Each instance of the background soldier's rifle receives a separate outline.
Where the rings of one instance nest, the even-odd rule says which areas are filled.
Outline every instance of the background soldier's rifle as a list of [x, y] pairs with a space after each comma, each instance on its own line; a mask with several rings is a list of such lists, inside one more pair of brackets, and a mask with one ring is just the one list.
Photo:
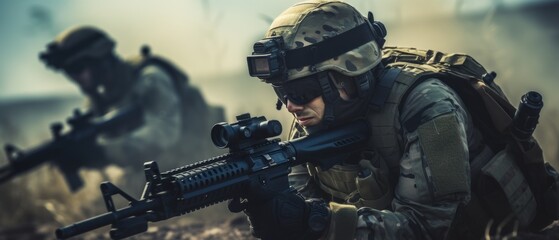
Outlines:
[[83, 114], [76, 108], [72, 117], [68, 118], [67, 123], [70, 127], [69, 132], [63, 133], [63, 124], [58, 122], [51, 125], [52, 140], [30, 149], [23, 151], [10, 144], [5, 144], [5, 150], [9, 164], [0, 167], [0, 183], [5, 182], [32, 169], [45, 162], [50, 162], [57, 166], [61, 171], [71, 191], [75, 191], [83, 186], [83, 181], [79, 175], [78, 171], [82, 166], [97, 167], [107, 164], [101, 159], [93, 159], [89, 158], [88, 160], [98, 160], [98, 162], [87, 162], [79, 158], [89, 154], [93, 156], [98, 154], [99, 149], [96, 149], [96, 139], [99, 134], [105, 133], [124, 126], [131, 127], [131, 125], [138, 126], [141, 122], [143, 116], [141, 108], [137, 107], [130, 107], [118, 111], [111, 116], [101, 118], [97, 117], [91, 112]]

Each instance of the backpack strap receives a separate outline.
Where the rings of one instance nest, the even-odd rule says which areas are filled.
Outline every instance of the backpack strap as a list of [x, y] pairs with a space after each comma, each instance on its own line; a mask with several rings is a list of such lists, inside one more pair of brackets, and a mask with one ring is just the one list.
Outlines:
[[[132, 66], [135, 77], [133, 78], [138, 78], [138, 77], [144, 68], [150, 66], [154, 65], [164, 70], [171, 78], [173, 86], [175, 89], [181, 103], [180, 111], [182, 119], [187, 119], [189, 110], [182, 105], [189, 102], [189, 98], [200, 98], [197, 96], [188, 96], [187, 92], [192, 94], [196, 94], [191, 91], [188, 91], [189, 86], [188, 85], [189, 80], [187, 75], [183, 72], [171, 62], [161, 57], [152, 55], [149, 46], [145, 45], [140, 49], [141, 55], [133, 57], [126, 61]], [[183, 130], [188, 128], [188, 123], [183, 120], [181, 126]]]
[[377, 79], [370, 102], [370, 106], [374, 111], [378, 111], [383, 108], [386, 102], [393, 87], [395, 81], [398, 76], [402, 70], [399, 68], [386, 68], [381, 77]]

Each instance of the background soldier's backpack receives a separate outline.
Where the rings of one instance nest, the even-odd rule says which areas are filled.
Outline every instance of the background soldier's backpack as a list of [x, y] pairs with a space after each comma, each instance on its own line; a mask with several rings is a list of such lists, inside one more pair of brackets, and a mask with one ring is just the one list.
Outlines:
[[516, 110], [510, 103], [498, 85], [493, 81], [496, 75], [494, 72], [488, 73], [479, 63], [469, 56], [462, 54], [448, 54], [431, 50], [419, 50], [414, 48], [384, 47], [383, 64], [388, 68], [410, 68], [414, 70], [410, 77], [413, 84], [419, 84], [421, 80], [433, 77], [440, 79], [457, 92], [466, 105], [475, 125], [482, 133], [486, 143], [496, 155], [484, 162], [471, 162], [472, 188], [472, 199], [468, 205], [461, 207], [457, 219], [453, 224], [453, 232], [462, 232], [469, 231], [482, 233], [489, 222], [518, 222], [521, 228], [537, 230], [542, 228], [558, 218], [557, 174], [549, 164], [544, 162], [542, 150], [537, 142], [530, 136], [525, 139], [519, 139], [512, 131]]
[[[144, 46], [140, 49], [142, 54], [127, 61], [135, 68], [135, 72], [138, 73], [147, 66], [151, 65], [155, 65], [161, 68], [172, 77], [173, 83], [181, 102], [180, 107], [182, 123], [182, 129], [177, 130], [181, 132], [181, 139], [177, 148], [180, 156], [169, 156], [172, 158], [180, 158], [183, 164], [187, 164], [215, 155], [218, 151], [210, 140], [209, 135], [212, 127], [216, 123], [225, 121], [224, 109], [219, 106], [210, 106], [205, 100], [199, 89], [189, 84], [189, 79], [187, 75], [167, 59], [156, 55], [152, 55], [149, 46]], [[173, 168], [179, 166], [168, 166], [160, 164], [161, 169]]]

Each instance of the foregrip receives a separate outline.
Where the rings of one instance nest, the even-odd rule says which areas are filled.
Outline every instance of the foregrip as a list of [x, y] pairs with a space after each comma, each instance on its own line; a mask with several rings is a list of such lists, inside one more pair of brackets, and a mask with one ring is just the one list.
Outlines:
[[178, 191], [182, 196], [183, 200], [179, 202], [178, 209], [182, 214], [206, 207], [226, 200], [231, 199], [237, 196], [246, 189], [249, 179], [250, 169], [246, 159], [229, 159], [217, 162], [194, 169], [173, 175], [173, 180], [175, 183]]

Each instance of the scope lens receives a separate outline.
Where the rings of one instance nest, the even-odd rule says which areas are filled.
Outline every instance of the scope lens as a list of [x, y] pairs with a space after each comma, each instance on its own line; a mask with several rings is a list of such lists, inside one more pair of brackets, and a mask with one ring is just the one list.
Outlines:
[[282, 127], [280, 122], [276, 120], [270, 120], [267, 125], [268, 125], [268, 130], [270, 137], [272, 137], [280, 135], [282, 131]]
[[217, 124], [212, 128], [211, 133], [211, 137], [212, 141], [216, 147], [220, 148], [224, 148], [228, 146], [230, 138], [230, 134], [229, 136], [227, 127], [229, 126]]

